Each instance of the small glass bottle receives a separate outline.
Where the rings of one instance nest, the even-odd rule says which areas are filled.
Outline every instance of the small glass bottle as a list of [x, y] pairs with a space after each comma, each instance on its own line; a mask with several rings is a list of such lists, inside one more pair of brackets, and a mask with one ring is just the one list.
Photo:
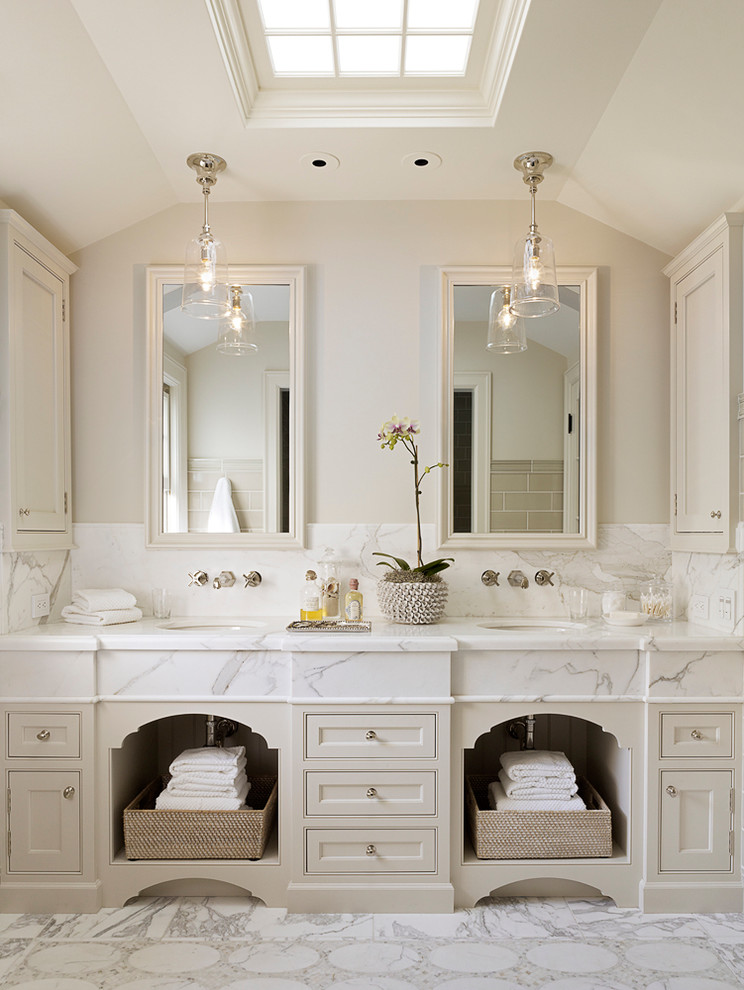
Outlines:
[[358, 591], [358, 581], [355, 577], [349, 580], [349, 590], [345, 597], [345, 619], [349, 622], [359, 622], [363, 620], [363, 597], [362, 593]]
[[640, 610], [649, 616], [652, 621], [671, 621], [673, 617], [673, 601], [672, 586], [658, 576], [647, 582], [640, 585]]
[[316, 572], [312, 570], [307, 570], [305, 577], [305, 581], [301, 589], [300, 616], [301, 620], [310, 621], [316, 621], [323, 619], [323, 614], [321, 600], [321, 592], [317, 582], [317, 576]]
[[321, 605], [324, 618], [337, 618], [339, 614], [339, 581], [337, 564], [332, 549], [326, 549], [320, 561], [320, 566], [322, 600]]

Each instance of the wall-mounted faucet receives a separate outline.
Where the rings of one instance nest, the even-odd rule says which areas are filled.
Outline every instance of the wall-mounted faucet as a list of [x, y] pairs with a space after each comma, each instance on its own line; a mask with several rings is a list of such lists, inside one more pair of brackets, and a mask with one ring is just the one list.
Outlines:
[[207, 573], [201, 570], [196, 570], [196, 571], [188, 573], [189, 581], [187, 586], [202, 586], [207, 583], [208, 577]]
[[535, 583], [539, 586], [544, 586], [548, 585], [553, 586], [552, 578], [554, 577], [555, 572], [550, 572], [541, 568], [535, 575]]
[[251, 571], [247, 574], [242, 574], [245, 581], [244, 588], [252, 587], [256, 587], [260, 585], [262, 581], [262, 577], [260, 573], [256, 571]]
[[512, 570], [508, 576], [508, 584], [513, 587], [526, 588], [529, 586], [529, 581], [521, 570]]
[[494, 586], [499, 586], [499, 580], [498, 582], [499, 573], [489, 569], [484, 571], [481, 576], [481, 580], [484, 585], [488, 587]]
[[218, 589], [226, 587], [231, 587], [235, 582], [235, 575], [230, 571], [223, 570], [213, 581], [213, 588]]

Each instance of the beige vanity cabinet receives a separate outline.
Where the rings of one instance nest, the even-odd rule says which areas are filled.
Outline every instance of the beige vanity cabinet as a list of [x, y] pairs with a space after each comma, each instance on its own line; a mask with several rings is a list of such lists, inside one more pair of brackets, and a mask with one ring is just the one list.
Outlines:
[[705, 705], [651, 706], [649, 713], [649, 734], [648, 871], [643, 908], [650, 911], [691, 910], [740, 910], [740, 875], [737, 833], [741, 821], [738, 808], [739, 778], [741, 769], [738, 708]]
[[5, 843], [6, 850], [0, 882], [0, 910], [39, 910], [49, 910], [50, 895], [56, 910], [96, 910], [98, 894], [93, 875], [93, 797], [90, 783], [92, 776], [92, 706], [76, 709], [41, 705], [33, 709], [15, 705], [4, 712], [4, 774], [6, 790]]
[[448, 809], [447, 786], [448, 712], [437, 709], [415, 710], [386, 705], [386, 710], [360, 707], [350, 710], [296, 710], [295, 719], [296, 792], [301, 802], [302, 833], [297, 836], [295, 881], [292, 885], [293, 908], [301, 910], [383, 910], [393, 895], [403, 910], [451, 910], [452, 895], [448, 874]]
[[12, 210], [0, 210], [0, 372], [3, 392], [7, 406], [0, 417], [0, 521], [5, 529], [5, 550], [35, 549], [63, 549], [71, 547], [69, 345], [69, 277], [77, 268]]
[[721, 553], [734, 548], [738, 511], [739, 440], [738, 435], [738, 396], [742, 389], [742, 234], [744, 214], [723, 214], [664, 269], [671, 282], [671, 487], [672, 549]]

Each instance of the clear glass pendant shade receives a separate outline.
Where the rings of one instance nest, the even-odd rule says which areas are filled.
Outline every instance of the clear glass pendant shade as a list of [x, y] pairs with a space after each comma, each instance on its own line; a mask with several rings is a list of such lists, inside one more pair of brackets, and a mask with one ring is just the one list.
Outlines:
[[511, 312], [517, 316], [527, 318], [535, 318], [549, 315], [559, 310], [559, 302], [553, 242], [550, 238], [541, 235], [531, 229], [527, 236], [519, 241], [515, 247], [510, 306]]
[[255, 337], [255, 321], [253, 297], [250, 292], [243, 292], [240, 286], [229, 286], [231, 299], [230, 314], [219, 327], [217, 350], [222, 353], [234, 356], [242, 356], [256, 351], [258, 347]]
[[518, 353], [527, 349], [526, 331], [523, 320], [510, 311], [510, 290], [508, 286], [493, 292], [490, 298], [487, 349], [493, 354], [507, 354]]
[[190, 316], [206, 319], [221, 319], [227, 316], [231, 310], [228, 281], [228, 269], [225, 249], [221, 242], [208, 230], [202, 230], [200, 235], [187, 243], [184, 272], [184, 279], [181, 309]]

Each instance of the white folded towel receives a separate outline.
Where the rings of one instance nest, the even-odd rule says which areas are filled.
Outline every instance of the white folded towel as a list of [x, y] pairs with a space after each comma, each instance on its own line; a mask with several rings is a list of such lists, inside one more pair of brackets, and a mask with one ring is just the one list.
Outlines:
[[216, 533], [240, 533], [240, 528], [232, 500], [231, 485], [228, 477], [224, 476], [217, 481], [207, 522], [207, 532]]
[[489, 807], [494, 810], [503, 811], [573, 811], [584, 810], [586, 806], [582, 798], [576, 795], [568, 799], [559, 799], [552, 797], [544, 798], [539, 800], [514, 798], [507, 797], [499, 781], [489, 783], [488, 791]]
[[64, 620], [71, 623], [97, 626], [124, 623], [137, 621], [142, 618], [142, 612], [137, 606], [107, 610], [89, 611], [72, 604], [63, 608], [61, 614]]
[[548, 777], [568, 779], [574, 779], [575, 775], [573, 766], [563, 753], [558, 751], [524, 750], [522, 751], [509, 751], [502, 754], [500, 758], [501, 765], [513, 780], [525, 780], [536, 777]]
[[205, 797], [210, 796], [238, 797], [246, 785], [250, 788], [246, 775], [245, 770], [241, 770], [235, 779], [222, 782], [196, 783], [189, 781], [178, 775], [172, 777], [167, 786], [169, 792], [177, 794], [197, 794]]
[[137, 604], [135, 596], [120, 588], [111, 589], [82, 589], [72, 593], [72, 604], [87, 612], [95, 612], [124, 609], [129, 609]]
[[497, 775], [507, 797], [513, 798], [536, 799], [547, 798], [568, 799], [578, 792], [578, 786], [575, 780], [555, 778], [535, 778], [528, 781], [513, 780], [502, 768]]
[[184, 770], [180, 768], [172, 775], [172, 779], [185, 783], [197, 785], [228, 786], [234, 782], [241, 773], [245, 775], [246, 760], [244, 756], [238, 762], [237, 766], [231, 766], [223, 770], [215, 769], [211, 771], [207, 768], [196, 771]]
[[235, 747], [206, 747], [184, 750], [170, 765], [169, 770], [172, 776], [181, 771], [197, 771], [202, 772], [213, 769], [217, 772], [237, 767], [239, 760], [245, 756], [245, 746]]
[[208, 797], [177, 795], [170, 793], [167, 789], [161, 792], [156, 799], [155, 807], [159, 810], [190, 810], [194, 811], [213, 810], [239, 810], [244, 804], [249, 787], [247, 783], [245, 787], [236, 798], [218, 796]]

